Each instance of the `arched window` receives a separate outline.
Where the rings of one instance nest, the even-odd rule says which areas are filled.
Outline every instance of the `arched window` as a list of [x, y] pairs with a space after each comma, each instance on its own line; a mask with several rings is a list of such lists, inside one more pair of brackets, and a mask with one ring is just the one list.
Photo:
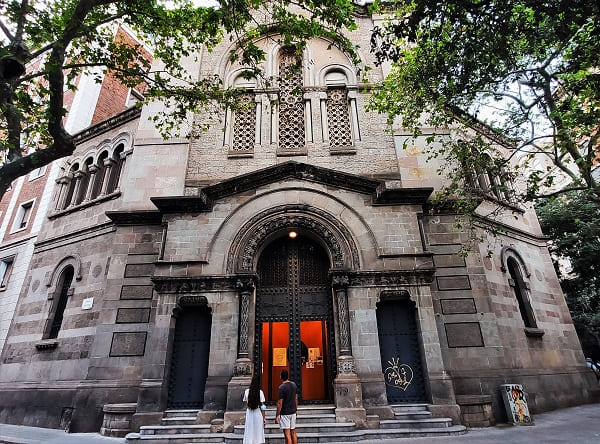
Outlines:
[[74, 268], [71, 266], [67, 266], [62, 272], [56, 288], [58, 293], [55, 297], [50, 312], [50, 316], [47, 322], [44, 338], [47, 339], [53, 339], [57, 337], [63, 322], [64, 311], [66, 307], [70, 289], [74, 274]]
[[518, 303], [520, 313], [526, 328], [537, 328], [537, 324], [535, 318], [533, 310], [530, 303], [528, 284], [524, 281], [520, 266], [512, 256], [507, 259], [507, 268], [510, 274], [509, 283], [512, 288]]
[[93, 199], [97, 198], [102, 192], [103, 183], [105, 179], [105, 173], [106, 167], [105, 163], [108, 156], [108, 152], [104, 150], [100, 155], [97, 160], [96, 165], [97, 170], [94, 176], [94, 184], [93, 182], [90, 198]]
[[241, 89], [238, 96], [237, 107], [233, 110], [229, 110], [226, 119], [228, 123], [226, 128], [224, 144], [229, 146], [229, 154], [244, 154], [253, 152], [255, 144], [260, 144], [261, 136], [261, 104], [257, 102], [255, 90], [257, 83], [255, 78], [247, 79], [240, 75], [234, 80], [233, 87]]
[[467, 183], [489, 197], [506, 202], [510, 202], [514, 200], [510, 176], [507, 170], [499, 162], [495, 162], [489, 154], [481, 154], [478, 159], [475, 154], [473, 166], [464, 165], [467, 169]]
[[71, 166], [68, 182], [65, 184], [66, 188], [66, 193], [62, 204], [62, 208], [64, 209], [70, 206], [72, 201], [75, 190], [76, 182], [75, 174], [79, 169], [79, 165], [80, 164], [76, 163]]
[[124, 151], [124, 145], [120, 144], [115, 150], [111, 158], [113, 161], [108, 180], [107, 193], [108, 194], [115, 192], [118, 188], [120, 176], [122, 169], [124, 161], [122, 154]]
[[342, 72], [338, 71], [331, 71], [325, 77], [325, 81], [327, 89], [326, 107], [327, 125], [327, 133], [326, 135], [332, 149], [349, 148], [352, 144], [352, 136], [350, 110], [348, 95], [346, 75]]
[[74, 204], [77, 205], [83, 202], [87, 194], [90, 178], [90, 168], [93, 163], [93, 160], [90, 156], [85, 162], [82, 169], [79, 172], [76, 179], [80, 182], [77, 187], [77, 194], [74, 200]]

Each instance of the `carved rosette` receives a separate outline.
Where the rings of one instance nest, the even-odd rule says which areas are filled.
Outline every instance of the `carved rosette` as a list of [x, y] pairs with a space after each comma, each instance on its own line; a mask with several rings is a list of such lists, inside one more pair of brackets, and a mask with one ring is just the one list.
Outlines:
[[356, 374], [356, 370], [355, 361], [352, 356], [340, 356], [337, 361], [338, 371], [338, 375], [351, 375]]
[[247, 359], [237, 359], [234, 365], [234, 377], [238, 377], [243, 376], [248, 377], [252, 375], [252, 369], [251, 360]]

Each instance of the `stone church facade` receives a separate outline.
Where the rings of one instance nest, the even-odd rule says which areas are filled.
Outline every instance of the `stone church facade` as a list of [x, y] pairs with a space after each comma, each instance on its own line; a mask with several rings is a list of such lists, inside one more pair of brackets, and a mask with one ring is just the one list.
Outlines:
[[[245, 106], [216, 115], [200, 114], [189, 118], [211, 127], [194, 139], [162, 139], [149, 120], [161, 106], [155, 103], [127, 111], [79, 134], [77, 151], [64, 165], [52, 206], [35, 246], [33, 257], [2, 354], [0, 366], [0, 421], [96, 432], [113, 404], [129, 404], [132, 430], [158, 422], [167, 408], [200, 408], [202, 421], [223, 417], [226, 430], [243, 419], [242, 394], [254, 372], [260, 374], [268, 400], [275, 401], [279, 371], [286, 367], [299, 386], [302, 404], [335, 404], [336, 419], [368, 428], [368, 417], [392, 418], [391, 404], [426, 402], [432, 412], [472, 426], [506, 420], [498, 387], [505, 382], [524, 385], [533, 413], [592, 400], [598, 395], [593, 376], [587, 368], [539, 226], [530, 207], [506, 213], [501, 234], [462, 257], [458, 252], [469, 236], [457, 228], [455, 214], [431, 214], [427, 201], [445, 182], [435, 173], [439, 165], [423, 152], [429, 128], [403, 148], [410, 135], [397, 128], [389, 133], [384, 117], [364, 110], [369, 97], [348, 57], [324, 40], [311, 40], [302, 55], [280, 46], [276, 38], [256, 41], [266, 52], [265, 73], [282, 80], [269, 86], [243, 76], [243, 68], [227, 61], [234, 44], [228, 41], [185, 62], [189, 72], [198, 76], [219, 75], [227, 85], [242, 88]], [[349, 37], [367, 49], [374, 18], [361, 15], [358, 30]], [[384, 67], [368, 72], [370, 85], [384, 78]], [[373, 64], [370, 54], [363, 52], [364, 61]]]

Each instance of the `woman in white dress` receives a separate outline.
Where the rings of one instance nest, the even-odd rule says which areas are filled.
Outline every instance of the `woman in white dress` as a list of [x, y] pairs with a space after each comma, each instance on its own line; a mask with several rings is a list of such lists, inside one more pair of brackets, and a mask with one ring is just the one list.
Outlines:
[[264, 393], [260, 388], [260, 378], [256, 375], [252, 380], [250, 388], [245, 390], [243, 398], [243, 402], [247, 402], [247, 407], [245, 421], [245, 429], [244, 433], [243, 444], [261, 444], [265, 443], [264, 430], [264, 425], [266, 421], [265, 410], [266, 410]]

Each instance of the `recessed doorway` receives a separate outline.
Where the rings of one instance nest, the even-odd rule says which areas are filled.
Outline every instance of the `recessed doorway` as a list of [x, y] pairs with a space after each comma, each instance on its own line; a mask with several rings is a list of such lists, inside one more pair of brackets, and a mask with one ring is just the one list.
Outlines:
[[333, 317], [331, 289], [328, 282], [329, 258], [317, 242], [309, 237], [298, 235], [294, 238], [283, 237], [272, 242], [262, 253], [258, 263], [259, 282], [257, 290], [255, 368], [261, 372], [262, 386], [268, 401], [276, 402], [281, 370], [286, 369], [290, 372], [290, 379], [296, 382], [299, 388], [299, 401], [304, 404], [333, 402], [332, 382], [335, 369], [335, 354], [332, 333]]

